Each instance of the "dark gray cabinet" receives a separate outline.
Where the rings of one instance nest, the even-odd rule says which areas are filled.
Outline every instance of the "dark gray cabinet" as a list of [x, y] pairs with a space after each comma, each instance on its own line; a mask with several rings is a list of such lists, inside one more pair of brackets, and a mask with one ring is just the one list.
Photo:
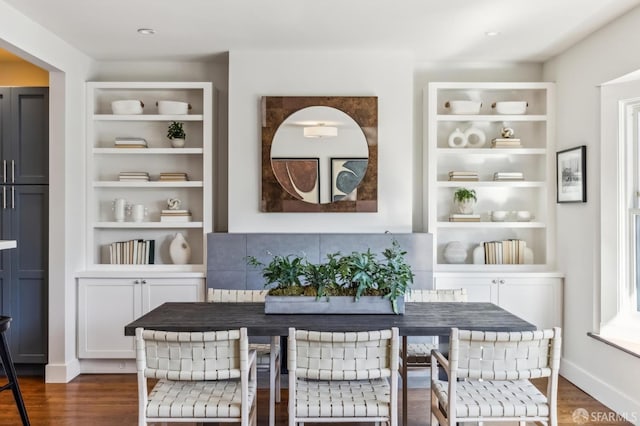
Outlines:
[[48, 112], [48, 88], [0, 88], [0, 240], [17, 240], [17, 248], [0, 251], [0, 312], [13, 318], [8, 334], [9, 344], [14, 362], [24, 364], [47, 364], [48, 255]]

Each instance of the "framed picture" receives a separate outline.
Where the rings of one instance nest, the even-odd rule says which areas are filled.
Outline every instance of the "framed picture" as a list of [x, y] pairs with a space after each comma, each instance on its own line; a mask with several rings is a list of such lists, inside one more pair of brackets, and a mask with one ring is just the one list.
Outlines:
[[586, 147], [585, 145], [557, 152], [556, 162], [557, 174], [557, 203], [586, 202]]
[[353, 201], [357, 200], [357, 188], [364, 177], [366, 173], [368, 165], [368, 158], [331, 158], [331, 202], [336, 202], [342, 200], [349, 200]]
[[319, 158], [272, 158], [271, 160], [273, 171], [277, 180], [284, 190], [296, 199], [309, 203], [317, 204], [320, 203], [320, 185]]

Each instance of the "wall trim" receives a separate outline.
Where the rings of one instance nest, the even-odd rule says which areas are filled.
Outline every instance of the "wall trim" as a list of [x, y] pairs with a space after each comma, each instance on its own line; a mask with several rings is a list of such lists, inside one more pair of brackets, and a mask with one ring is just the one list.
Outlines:
[[45, 383], [68, 383], [81, 373], [79, 359], [75, 359], [65, 364], [47, 364], [45, 367]]
[[109, 360], [103, 359], [84, 359], [79, 361], [80, 374], [119, 374], [136, 373], [136, 359], [113, 359]]
[[585, 392], [612, 410], [619, 414], [629, 416], [629, 420], [633, 422], [637, 425], [640, 425], [640, 400], [635, 400], [631, 397], [621, 392], [576, 364], [563, 358], [561, 361], [560, 373], [564, 377]]

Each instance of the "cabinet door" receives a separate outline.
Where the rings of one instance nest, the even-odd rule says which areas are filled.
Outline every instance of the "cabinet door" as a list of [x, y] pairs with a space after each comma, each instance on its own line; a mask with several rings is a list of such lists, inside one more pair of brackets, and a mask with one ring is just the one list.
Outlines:
[[455, 289], [466, 288], [469, 302], [483, 302], [498, 303], [497, 292], [497, 286], [493, 281], [493, 279], [485, 278], [450, 277], [435, 277], [435, 289]]
[[143, 298], [143, 304], [142, 308], [145, 313], [157, 307], [166, 302], [198, 302], [204, 300], [204, 280], [199, 278], [185, 279], [144, 279], [142, 284]]
[[124, 335], [124, 326], [142, 315], [141, 290], [140, 280], [128, 278], [122, 279], [94, 278], [90, 279], [79, 279], [78, 302], [78, 358], [135, 358], [135, 339]]
[[510, 312], [535, 325], [540, 329], [544, 329], [562, 325], [562, 278], [509, 278], [500, 281], [498, 294], [500, 306]]
[[5, 250], [10, 268], [11, 315], [13, 319], [10, 330], [9, 345], [11, 349], [14, 362], [47, 364], [48, 321], [48, 185], [7, 185], [7, 208], [1, 211], [11, 239], [17, 240], [17, 249]]
[[18, 87], [11, 89], [11, 130], [10, 143], [5, 145], [11, 150], [2, 158], [6, 160], [7, 174], [7, 183], [24, 184], [48, 184], [49, 112], [48, 88], [41, 87], [29, 88]]

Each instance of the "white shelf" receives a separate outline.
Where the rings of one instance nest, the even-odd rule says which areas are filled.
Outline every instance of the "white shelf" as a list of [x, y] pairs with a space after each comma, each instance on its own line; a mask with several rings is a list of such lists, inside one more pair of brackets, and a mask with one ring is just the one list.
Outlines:
[[438, 228], [469, 228], [492, 229], [503, 228], [507, 229], [516, 228], [545, 228], [546, 224], [542, 222], [536, 222], [532, 221], [526, 222], [491, 222], [487, 221], [473, 222], [460, 222], [440, 221], [436, 223]]
[[492, 156], [519, 155], [546, 155], [548, 151], [544, 148], [437, 148], [437, 155], [455, 155], [464, 156], [469, 155]]
[[151, 154], [168, 155], [178, 155], [182, 154], [199, 155], [203, 154], [203, 148], [93, 148], [93, 154], [98, 155], [102, 154], [113, 155], [121, 155], [142, 154], [147, 155]]
[[94, 223], [93, 228], [100, 229], [165, 229], [188, 228], [203, 228], [203, 222], [190, 221], [192, 222], [98, 222]]
[[475, 122], [513, 122], [520, 121], [524, 122], [533, 121], [547, 121], [547, 115], [462, 115], [440, 114], [436, 116], [436, 121]]
[[[434, 237], [433, 272], [450, 271], [462, 273], [482, 271], [492, 273], [512, 272], [517, 273], [549, 270], [555, 258], [555, 169], [554, 84], [542, 82], [524, 83], [468, 82], [446, 82], [442, 83], [430, 83], [424, 93], [425, 129], [425, 144], [428, 148], [424, 158], [428, 188], [425, 194], [426, 224]], [[467, 262], [472, 262], [472, 251], [481, 241], [522, 239], [532, 251], [535, 264], [518, 265], [448, 264], [444, 258], [444, 249], [450, 242], [459, 241], [467, 251]], [[453, 191], [460, 187], [476, 190], [477, 200], [475, 210], [483, 213], [484, 222], [448, 222], [448, 217], [453, 208]], [[457, 127], [464, 130], [469, 124], [479, 129], [486, 135], [486, 145], [478, 148], [456, 148], [448, 146], [448, 140]], [[491, 211], [529, 211], [537, 219], [529, 222], [490, 222], [485, 213]], [[528, 103], [526, 115], [498, 115], [491, 107], [492, 102], [524, 100]], [[454, 115], [444, 105], [450, 100], [466, 100], [482, 101], [480, 114]], [[505, 148], [491, 148], [490, 140], [501, 137], [501, 127], [512, 127], [515, 136], [523, 142], [523, 147]], [[448, 181], [450, 171], [476, 171], [481, 181]], [[500, 172], [522, 172], [527, 180], [492, 180], [493, 173]]]
[[117, 181], [97, 181], [93, 183], [93, 187], [98, 188], [194, 188], [203, 187], [203, 181], [157, 181], [139, 182], [123, 181], [125, 182]]
[[[210, 82], [88, 82], [86, 93], [86, 153], [87, 159], [86, 182], [87, 198], [86, 262], [85, 269], [103, 271], [105, 277], [134, 273], [139, 276], [158, 271], [181, 273], [203, 272], [206, 263], [207, 233], [212, 232], [213, 215], [212, 210], [213, 158], [213, 88]], [[111, 265], [109, 247], [114, 242], [141, 238], [155, 241], [155, 265]], [[112, 209], [114, 198], [121, 198], [132, 204], [142, 204], [150, 213], [143, 222], [115, 222], [115, 215]], [[168, 199], [179, 199], [198, 221], [184, 222], [161, 222], [158, 215]], [[155, 178], [162, 172], [184, 172], [194, 179], [190, 181], [118, 181], [119, 174], [128, 171], [145, 171]], [[191, 265], [172, 265], [168, 249], [169, 244], [177, 232], [183, 233], [191, 248]], [[146, 106], [143, 114], [119, 115], [111, 114], [111, 102], [123, 99], [140, 99]], [[184, 122], [187, 135], [187, 147], [173, 149], [165, 135], [170, 121]], [[160, 100], [174, 100], [188, 103], [193, 106], [192, 114], [166, 115], [157, 113], [156, 102]], [[149, 148], [117, 148], [112, 143], [119, 136], [144, 139], [149, 142]]]
[[141, 114], [128, 115], [122, 114], [118, 115], [112, 114], [94, 114], [93, 119], [97, 121], [203, 121], [203, 115], [198, 114], [188, 115], [163, 115]]
[[[206, 273], [205, 265], [201, 264], [173, 265], [175, 264], [153, 264], [149, 265], [139, 264], [97, 264], [90, 270], [92, 276], [99, 276], [103, 278], [118, 277], [125, 277], [133, 275], [137, 276], [154, 277], [152, 274], [161, 272]], [[176, 274], [176, 277], [187, 277], [191, 275]], [[85, 276], [90, 273], [85, 272]]]
[[437, 184], [438, 187], [446, 188], [461, 187], [461, 186], [473, 188], [483, 187], [487, 188], [496, 187], [494, 188], [503, 187], [510, 187], [515, 188], [519, 187], [524, 188], [543, 188], [547, 186], [547, 182], [537, 181], [524, 181], [519, 181], [438, 181]]

